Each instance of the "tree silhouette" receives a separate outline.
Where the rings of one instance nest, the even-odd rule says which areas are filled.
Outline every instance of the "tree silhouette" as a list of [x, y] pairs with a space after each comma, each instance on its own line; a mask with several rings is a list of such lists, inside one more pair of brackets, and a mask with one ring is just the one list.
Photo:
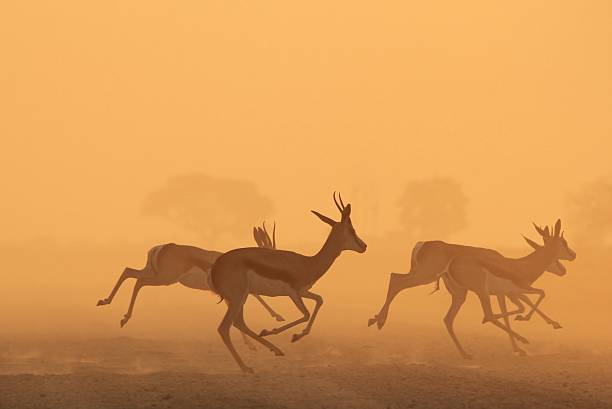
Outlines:
[[162, 218], [195, 233], [208, 243], [213, 243], [222, 237], [243, 237], [250, 228], [269, 215], [273, 208], [272, 201], [260, 193], [252, 183], [247, 181], [218, 178], [198, 173], [193, 173], [176, 176], [168, 180], [165, 185], [147, 195], [142, 205], [143, 214]]
[[572, 231], [576, 231], [576, 239], [584, 244], [591, 245], [604, 245], [612, 236], [612, 180], [600, 179], [586, 184], [576, 193], [570, 198], [571, 208], [570, 216], [572, 227]]
[[415, 240], [446, 239], [467, 226], [467, 214], [466, 209], [467, 199], [459, 182], [450, 178], [434, 178], [412, 182], [407, 183], [398, 203], [400, 208], [399, 223], [404, 235], [407, 234]]

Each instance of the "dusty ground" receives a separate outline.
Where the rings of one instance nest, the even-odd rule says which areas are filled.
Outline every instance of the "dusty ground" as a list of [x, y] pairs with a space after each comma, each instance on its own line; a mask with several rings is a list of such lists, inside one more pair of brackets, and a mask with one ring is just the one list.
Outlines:
[[[515, 357], [510, 354], [504, 337], [465, 336], [466, 346], [479, 357], [471, 362], [460, 361], [441, 329], [408, 333], [390, 330], [386, 332], [370, 331], [347, 335], [312, 335], [296, 344], [289, 344], [287, 337], [278, 336], [275, 340], [288, 356], [277, 358], [265, 350], [249, 351], [236, 336], [235, 340], [247, 362], [257, 370], [255, 375], [246, 375], [239, 372], [218, 339], [173, 341], [156, 339], [106, 338], [70, 340], [25, 338], [3, 339], [0, 360], [0, 408], [313, 408], [612, 408], [612, 349], [605, 346], [588, 350], [560, 345], [545, 353], [533, 346], [530, 357]], [[546, 345], [546, 338], [535, 340]]]

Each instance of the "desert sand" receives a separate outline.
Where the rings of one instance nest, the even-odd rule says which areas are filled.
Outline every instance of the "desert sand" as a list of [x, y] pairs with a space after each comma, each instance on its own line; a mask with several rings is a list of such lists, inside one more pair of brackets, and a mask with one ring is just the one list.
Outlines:
[[286, 353], [286, 357], [275, 357], [265, 349], [249, 350], [233, 331], [234, 339], [245, 359], [257, 372], [253, 375], [241, 374], [218, 339], [151, 339], [126, 337], [55, 339], [24, 337], [3, 340], [4, 351], [0, 357], [0, 408], [246, 408], [598, 408], [612, 408], [612, 349], [604, 344], [586, 349], [576, 345], [552, 344], [545, 332], [533, 339], [529, 357], [513, 357], [505, 338], [489, 331], [463, 331], [467, 346], [477, 357], [472, 361], [461, 360], [441, 327], [395, 328], [382, 332], [364, 327], [362, 331], [319, 335], [315, 332], [298, 343], [291, 345], [289, 335], [276, 337], [275, 341]]

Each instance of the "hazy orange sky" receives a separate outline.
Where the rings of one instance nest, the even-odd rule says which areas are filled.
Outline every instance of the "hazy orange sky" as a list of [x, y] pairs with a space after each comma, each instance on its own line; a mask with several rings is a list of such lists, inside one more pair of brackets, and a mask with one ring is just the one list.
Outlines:
[[[137, 239], [153, 234], [159, 225], [139, 213], [143, 197], [176, 174], [194, 172], [251, 180], [277, 204], [274, 216], [283, 227], [284, 238], [324, 229], [306, 211], [313, 208], [332, 214], [331, 192], [364, 189], [379, 197], [384, 211], [380, 227], [363, 226], [366, 231], [391, 229], [397, 213], [394, 206], [407, 180], [449, 175], [461, 181], [469, 198], [469, 227], [460, 238], [478, 241], [503, 233], [497, 241], [518, 241], [532, 219], [544, 224], [566, 213], [566, 196], [585, 182], [612, 173], [612, 73], [611, 61], [612, 17], [610, 1], [424, 2], [392, 2], [318, 1], [299, 3], [279, 1], [254, 2], [66, 1], [9, 1], [0, 6], [0, 29], [3, 59], [0, 69], [1, 92], [0, 222], [5, 240], [47, 236], [60, 238]], [[354, 203], [355, 222], [359, 230], [359, 203]]]

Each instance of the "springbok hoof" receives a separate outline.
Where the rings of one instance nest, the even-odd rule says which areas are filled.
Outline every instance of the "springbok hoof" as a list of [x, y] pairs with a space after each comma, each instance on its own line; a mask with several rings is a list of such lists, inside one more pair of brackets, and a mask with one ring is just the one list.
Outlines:
[[284, 356], [285, 354], [279, 349], [272, 349], [272, 352], [274, 352], [275, 356]]
[[557, 322], [551, 322], [551, 324], [553, 327], [553, 329], [560, 329], [563, 327]]
[[100, 299], [99, 301], [98, 299], [97, 306], [99, 306], [108, 305], [110, 302], [108, 300], [104, 299]]
[[378, 321], [377, 317], [375, 315], [375, 317], [368, 320], [368, 327], [370, 327]]
[[524, 357], [528, 356], [528, 355], [525, 350], [519, 349], [517, 349], [514, 351], [517, 356]]
[[274, 332], [266, 329], [262, 329], [260, 333], [258, 334], [263, 337], [270, 335], [274, 334], [272, 333]]
[[253, 368], [246, 366], [244, 366], [241, 368], [243, 372], [250, 374], [254, 374], [254, 372]]
[[281, 321], [285, 321], [285, 320], [282, 316], [278, 315], [275, 316], [276, 321], [283, 322]]
[[129, 317], [124, 317], [120, 322], [120, 326], [121, 328], [125, 326], [125, 324], [129, 321]]
[[306, 335], [307, 334], [300, 333], [302, 334], [293, 334], [291, 341], [292, 343], [297, 341], [301, 339], [302, 337]]

